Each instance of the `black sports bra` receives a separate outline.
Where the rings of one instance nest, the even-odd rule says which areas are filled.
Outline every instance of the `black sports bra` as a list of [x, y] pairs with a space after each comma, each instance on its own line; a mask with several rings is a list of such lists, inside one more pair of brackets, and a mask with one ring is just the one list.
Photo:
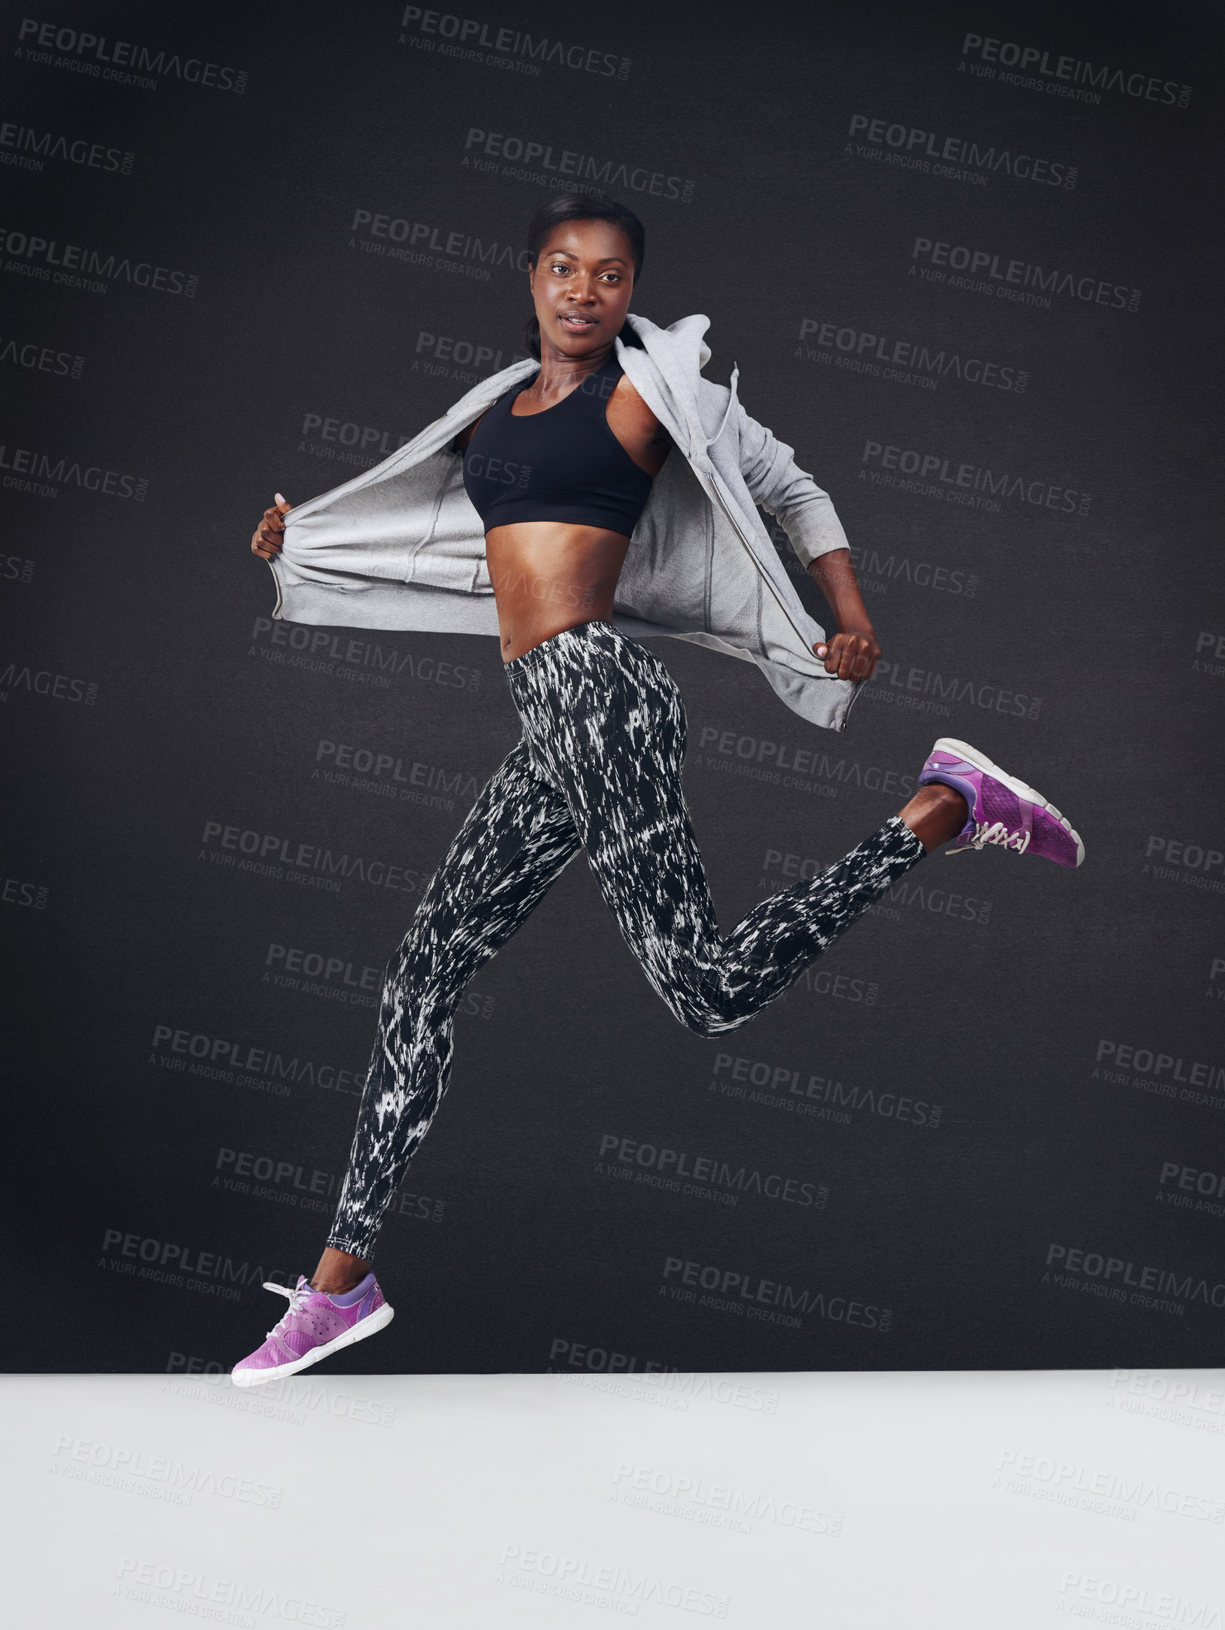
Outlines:
[[487, 410], [464, 450], [463, 484], [487, 531], [498, 525], [535, 521], [565, 522], [593, 526], [630, 536], [649, 497], [653, 478], [636, 464], [607, 423], [605, 406], [623, 370], [614, 352], [602, 367], [585, 378], [570, 394], [546, 410], [519, 418], [509, 411], [514, 398], [533, 381], [529, 378], [505, 393]]

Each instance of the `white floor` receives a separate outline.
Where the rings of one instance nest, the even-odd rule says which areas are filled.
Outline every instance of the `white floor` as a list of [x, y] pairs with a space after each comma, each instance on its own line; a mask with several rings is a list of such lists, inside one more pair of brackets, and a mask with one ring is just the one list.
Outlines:
[[715, 1621], [766, 1630], [1042, 1630], [1074, 1617], [1110, 1626], [1225, 1628], [1225, 1370], [1004, 1373], [337, 1377], [315, 1372], [244, 1392], [224, 1378], [8, 1375], [0, 1392], [4, 1437], [5, 1621], [17, 1630], [85, 1630], [201, 1623], [342, 1630], [601, 1625], [598, 1611], [664, 1627]]

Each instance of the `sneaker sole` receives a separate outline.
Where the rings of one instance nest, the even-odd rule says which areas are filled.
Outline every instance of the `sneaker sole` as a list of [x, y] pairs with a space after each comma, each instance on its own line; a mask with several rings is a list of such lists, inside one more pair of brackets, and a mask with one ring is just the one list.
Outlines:
[[385, 1302], [381, 1307], [344, 1333], [292, 1362], [264, 1370], [231, 1371], [231, 1379], [236, 1385], [247, 1387], [283, 1378], [307, 1368], [338, 1351], [376, 1333], [390, 1323], [394, 1316], [394, 1309]]
[[1077, 867], [1084, 861], [1085, 849], [1082, 840], [1059, 810], [1028, 784], [1005, 772], [984, 754], [963, 741], [953, 738], [938, 738], [931, 752], [945, 751], [959, 756], [979, 770], [988, 773], [1015, 794], [1042, 808], [1056, 820], [1076, 845]]

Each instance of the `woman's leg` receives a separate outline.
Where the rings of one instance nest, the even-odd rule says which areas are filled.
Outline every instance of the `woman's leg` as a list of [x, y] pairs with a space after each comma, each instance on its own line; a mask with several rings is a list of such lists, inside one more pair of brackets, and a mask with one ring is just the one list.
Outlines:
[[537, 766], [565, 798], [599, 887], [652, 986], [682, 1023], [705, 1037], [738, 1028], [780, 993], [927, 851], [915, 831], [896, 815], [823, 873], [760, 901], [727, 936], [720, 936], [707, 880], [680, 783], [686, 740], [684, 711], [675, 685], [660, 660], [608, 623], [594, 622], [564, 631], [528, 653], [535, 661], [511, 675], [512, 689]]
[[565, 800], [535, 772], [522, 739], [486, 784], [423, 893], [409, 931], [387, 969], [372, 1060], [361, 1099], [349, 1163], [326, 1246], [369, 1263], [387, 1209], [433, 1119], [449, 1079], [454, 1015], [463, 992], [475, 973], [521, 925], [581, 846]]

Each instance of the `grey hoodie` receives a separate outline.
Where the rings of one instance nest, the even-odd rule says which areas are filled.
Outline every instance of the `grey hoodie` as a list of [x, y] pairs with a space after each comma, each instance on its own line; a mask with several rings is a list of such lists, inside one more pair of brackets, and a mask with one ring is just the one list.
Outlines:
[[[776, 516], [803, 563], [848, 543], [828, 495], [793, 461], [793, 450], [743, 410], [736, 396], [737, 367], [727, 387], [701, 377], [711, 353], [703, 338], [710, 320], [700, 313], [681, 318], [666, 329], [630, 312], [626, 320], [642, 347], [614, 342], [622, 369], [676, 444], [654, 484], [634, 533], [616, 589], [613, 621], [630, 636], [672, 635], [757, 664], [779, 697], [806, 720], [841, 732], [860, 683], [831, 678], [812, 649], [825, 632], [806, 612], [755, 505]], [[461, 455], [451, 450], [452, 439], [513, 384], [538, 372], [539, 362], [526, 357], [480, 382], [404, 446], [380, 463], [286, 513], [283, 548], [271, 564], [279, 593], [273, 617], [297, 623], [498, 635], [498, 623], [481, 522], [464, 488]]]

